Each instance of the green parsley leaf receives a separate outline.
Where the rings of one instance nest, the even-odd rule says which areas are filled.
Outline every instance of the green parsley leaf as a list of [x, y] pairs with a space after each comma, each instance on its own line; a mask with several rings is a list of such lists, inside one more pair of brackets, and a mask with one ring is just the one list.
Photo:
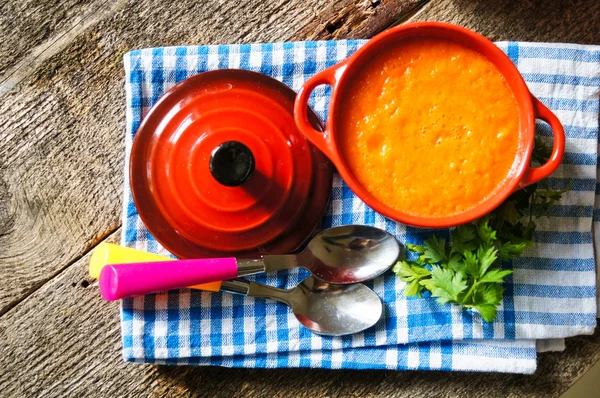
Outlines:
[[518, 243], [514, 243], [508, 242], [501, 245], [498, 251], [499, 251], [500, 256], [504, 261], [512, 259], [521, 255], [526, 248], [530, 247], [534, 243], [531, 241], [525, 241]]
[[500, 214], [503, 220], [508, 223], [512, 225], [516, 224], [523, 215], [518, 211], [516, 201], [512, 200], [507, 200], [500, 209]]
[[405, 260], [401, 260], [396, 263], [392, 269], [397, 275], [401, 277], [403, 281], [408, 282], [430, 276], [431, 272], [417, 263]]
[[493, 322], [493, 321], [496, 317], [497, 313], [497, 309], [495, 305], [491, 304], [481, 304], [477, 305], [474, 305], [473, 308], [477, 310], [481, 315], [483, 319], [487, 322]]
[[479, 281], [479, 283], [502, 283], [504, 282], [503, 278], [508, 275], [512, 273], [512, 271], [508, 270], [506, 270], [492, 269], [483, 276], [482, 277]]
[[421, 254], [418, 258], [417, 262], [424, 265], [426, 264], [430, 264], [431, 262], [425, 254]]
[[401, 279], [403, 281], [408, 283], [404, 290], [405, 297], [411, 297], [417, 295], [420, 297], [424, 286], [419, 283], [422, 279], [431, 277], [431, 272], [427, 269], [414, 262], [403, 260], [397, 262], [392, 269]]
[[430, 278], [428, 279], [423, 279], [419, 281], [419, 284], [431, 292], [436, 288], [435, 282]]
[[464, 253], [464, 259], [465, 269], [467, 274], [473, 277], [477, 277], [479, 274], [479, 266], [477, 258], [475, 254], [469, 251], [465, 252]]
[[404, 277], [408, 277], [413, 275], [413, 272], [411, 267], [408, 261], [402, 260], [400, 261], [399, 261], [393, 266], [392, 270], [397, 276]]
[[462, 259], [460, 255], [456, 254], [452, 255], [447, 265], [450, 268], [457, 272], [461, 272], [466, 273], [466, 266]]
[[425, 251], [423, 255], [424, 259], [425, 259], [431, 263], [436, 263], [444, 261], [447, 261], [448, 257], [446, 253], [446, 242], [444, 238], [437, 238], [435, 235], [425, 241]]
[[498, 284], [485, 284], [481, 290], [482, 298], [482, 303], [490, 304], [495, 306], [499, 306], [503, 298], [504, 288]]
[[470, 241], [476, 238], [477, 233], [475, 227], [471, 224], [464, 224], [455, 228], [452, 232], [452, 241], [453, 245], [454, 245]]
[[465, 280], [463, 280], [464, 274], [460, 272], [455, 272], [450, 269], [445, 269], [434, 265], [432, 268], [432, 280], [436, 287], [432, 290], [432, 295], [438, 298], [437, 300], [441, 305], [452, 301], [457, 303], [459, 294], [463, 292], [467, 288], [467, 284]]
[[420, 292], [423, 288], [419, 283], [417, 280], [414, 280], [408, 284], [405, 288], [404, 293], [406, 297], [410, 297], [415, 296], [420, 293]]
[[476, 222], [477, 232], [481, 240], [485, 243], [490, 244], [496, 240], [496, 236], [497, 232], [494, 230], [492, 228], [489, 224], [491, 217], [487, 216], [477, 221]]
[[532, 201], [531, 212], [535, 214], [539, 217], [548, 215], [550, 211], [554, 206], [561, 198], [563, 193], [564, 193], [571, 189], [574, 181], [571, 179], [569, 183], [565, 189], [556, 191], [557, 190], [551, 190], [547, 184], [543, 181], [539, 183], [544, 189], [539, 189], [534, 193]]
[[492, 246], [488, 247], [482, 247], [484, 246], [478, 248], [477, 254], [477, 258], [479, 265], [479, 273], [478, 277], [483, 277], [492, 264], [497, 260], [497, 252], [496, 248]]
[[405, 246], [408, 250], [421, 254], [425, 253], [426, 247], [424, 246], [413, 244], [408, 244], [408, 242]]
[[540, 165], [544, 164], [550, 158], [552, 151], [552, 147], [546, 144], [541, 137], [536, 136], [534, 139], [534, 148], [532, 152], [532, 161]]
[[468, 250], [476, 250], [477, 244], [475, 240], [477, 236], [477, 232], [475, 226], [471, 224], [465, 224], [467, 225], [462, 225], [456, 228], [452, 231], [452, 242], [451, 240], [452, 248], [452, 253], [462, 253]]

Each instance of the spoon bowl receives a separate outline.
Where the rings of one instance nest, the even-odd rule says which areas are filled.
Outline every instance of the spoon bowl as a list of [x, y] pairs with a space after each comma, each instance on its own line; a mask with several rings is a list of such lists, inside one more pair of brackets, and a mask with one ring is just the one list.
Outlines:
[[305, 327], [317, 334], [332, 336], [340, 336], [358, 333], [372, 327], [380, 320], [383, 313], [383, 306], [380, 298], [369, 288], [362, 284], [336, 285], [320, 281], [311, 275], [291, 290], [284, 290], [261, 284], [238, 279], [234, 281], [223, 281], [221, 291], [245, 295], [251, 297], [271, 299], [279, 301], [289, 306], [300, 323]]
[[363, 284], [336, 285], [320, 281], [313, 277], [309, 277], [296, 287], [292, 292], [296, 301], [292, 306], [292, 311], [301, 324], [315, 333], [324, 335], [339, 336], [357, 333], [365, 330], [373, 326], [380, 320], [383, 313], [383, 306], [381, 300], [373, 291]]
[[401, 248], [396, 238], [384, 230], [364, 225], [349, 225], [326, 229], [314, 237], [309, 243], [306, 248], [298, 257], [300, 266], [307, 268], [315, 277], [323, 281], [338, 284], [344, 284], [361, 282], [369, 280], [379, 276], [389, 269], [399, 257]]

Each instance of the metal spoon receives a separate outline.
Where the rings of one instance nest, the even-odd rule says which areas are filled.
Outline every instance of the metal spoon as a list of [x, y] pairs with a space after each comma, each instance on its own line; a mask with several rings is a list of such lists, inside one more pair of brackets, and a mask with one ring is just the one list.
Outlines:
[[313, 277], [308, 277], [293, 289], [285, 290], [243, 280], [223, 281], [220, 291], [245, 295], [249, 297], [266, 298], [281, 302], [289, 306], [300, 323], [305, 327], [317, 334], [335, 336], [339, 336], [357, 333], [369, 328], [376, 324], [382, 316], [383, 306], [380, 298], [373, 291], [363, 284], [337, 285], [322, 282]]
[[305, 250], [298, 254], [276, 255], [265, 255], [258, 259], [240, 260], [231, 258], [186, 260], [107, 265], [101, 270], [99, 283], [102, 296], [107, 300], [111, 300], [180, 288], [187, 286], [223, 280], [233, 279], [239, 276], [303, 267], [310, 271], [316, 278], [329, 283], [342, 284], [356, 283], [372, 279], [382, 274], [395, 263], [400, 253], [400, 246], [395, 237], [383, 230], [374, 227], [359, 225], [350, 225], [326, 229], [314, 237], [308, 244]]
[[[313, 277], [308, 277], [292, 290], [284, 290], [241, 279], [194, 286], [190, 288], [214, 292], [218, 291], [276, 300], [290, 306], [300, 323], [315, 333], [327, 335], [342, 335], [356, 333], [371, 327], [380, 319], [383, 309], [380, 299], [372, 290], [361, 284], [345, 285], [333, 285], [319, 281]], [[145, 261], [164, 261], [170, 258], [154, 254], [103, 242], [96, 247], [90, 260], [89, 269], [90, 277], [97, 278], [103, 267], [116, 261], [140, 262]]]

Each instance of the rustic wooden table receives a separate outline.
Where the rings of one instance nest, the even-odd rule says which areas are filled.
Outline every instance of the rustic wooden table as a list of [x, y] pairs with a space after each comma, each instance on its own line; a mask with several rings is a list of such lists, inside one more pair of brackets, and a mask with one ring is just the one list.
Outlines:
[[428, 372], [280, 370], [258, 370], [131, 365], [122, 362], [117, 303], [104, 303], [86, 273], [90, 250], [101, 241], [117, 241], [120, 235], [125, 125], [122, 54], [131, 49], [164, 45], [251, 42], [309, 39], [366, 38], [400, 20], [439, 20], [460, 24], [497, 40], [557, 41], [600, 44], [600, 3], [596, 0], [576, 1], [442, 0], [345, 0], [326, 2], [315, 0], [166, 1], [154, 0], [8, 0], [0, 3], [0, 236], [0, 390], [5, 397], [38, 396], [342, 396], [557, 396], [575, 382], [600, 356], [600, 334], [569, 339], [566, 352], [541, 354], [535, 376]]

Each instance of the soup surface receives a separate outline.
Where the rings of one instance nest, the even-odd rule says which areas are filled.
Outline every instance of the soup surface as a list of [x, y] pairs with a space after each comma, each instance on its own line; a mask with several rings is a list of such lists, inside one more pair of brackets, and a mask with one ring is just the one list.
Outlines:
[[513, 94], [504, 78], [492, 63], [478, 52], [450, 41], [439, 39], [419, 38], [399, 42], [372, 58], [352, 79], [343, 95], [338, 116], [339, 142], [346, 161], [357, 179], [369, 192], [383, 203], [397, 210], [421, 216], [441, 217], [460, 213], [479, 204], [500, 188], [502, 183], [511, 171], [519, 145], [519, 109]]

